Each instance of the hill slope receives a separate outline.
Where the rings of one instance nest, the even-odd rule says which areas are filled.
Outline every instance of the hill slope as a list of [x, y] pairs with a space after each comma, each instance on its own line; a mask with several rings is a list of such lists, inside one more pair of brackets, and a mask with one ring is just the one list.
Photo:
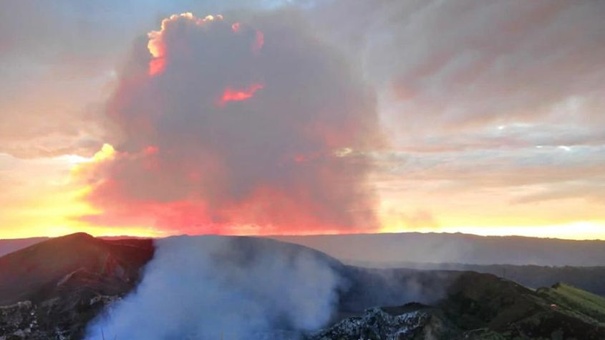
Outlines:
[[362, 262], [372, 267], [388, 264], [396, 264], [402, 261], [421, 263], [459, 263], [485, 265], [500, 264], [554, 266], [601, 266], [605, 261], [605, 241], [581, 241], [524, 237], [488, 237], [464, 234], [430, 233], [393, 233], [389, 234], [318, 235], [314, 236], [274, 236], [278, 240], [300, 244], [320, 251], [351, 264]]
[[541, 289], [536, 292], [509, 281], [491, 275], [471, 272], [462, 272], [447, 289], [446, 296], [431, 306], [410, 303], [400, 307], [387, 307], [368, 309], [361, 315], [345, 319], [331, 327], [315, 335], [312, 339], [456, 339], [605, 339], [605, 299], [567, 285], [558, 285], [552, 288]]
[[94, 238], [89, 235], [80, 233], [44, 241], [0, 258], [0, 307], [0, 328], [0, 335], [13, 335], [29, 339], [46, 339], [58, 336], [77, 337], [82, 336], [86, 323], [100, 311], [108, 303], [128, 293], [138, 283], [142, 266], [153, 257], [154, 248], [151, 240], [134, 240], [106, 241]]
[[[330, 327], [308, 337], [312, 339], [422, 339], [426, 338], [457, 339], [570, 338], [583, 339], [605, 339], [605, 299], [572, 286], [561, 284], [535, 291], [493, 275], [466, 271], [395, 269], [373, 269], [348, 266], [322, 253], [296, 245], [254, 238], [230, 238], [227, 253], [208, 258], [219, 265], [228, 259], [244, 269], [259, 256], [259, 250], [272, 249], [279, 252], [265, 254], [267, 259], [277, 256], [306, 253], [329, 265], [346, 283], [338, 292], [338, 302]], [[97, 239], [85, 234], [75, 234], [42, 242], [0, 258], [0, 338], [17, 339], [82, 338], [87, 324], [110, 304], [128, 294], [140, 282], [142, 269], [154, 255], [156, 251], [152, 240], [107, 240]], [[196, 258], [191, 258], [191, 264], [196, 265]]]

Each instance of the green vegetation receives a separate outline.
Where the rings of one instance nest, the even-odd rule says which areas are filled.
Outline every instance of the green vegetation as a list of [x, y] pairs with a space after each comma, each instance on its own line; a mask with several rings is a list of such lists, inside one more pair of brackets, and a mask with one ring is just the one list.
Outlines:
[[559, 283], [550, 288], [542, 288], [537, 291], [537, 294], [554, 303], [550, 306], [554, 309], [560, 309], [564, 312], [581, 318], [594, 324], [605, 326], [605, 298], [574, 287], [563, 283]]
[[605, 339], [605, 299], [585, 291], [566, 285], [557, 285], [551, 288], [544, 288], [534, 291], [512, 282], [492, 275], [464, 272], [454, 284], [448, 288], [448, 297], [439, 304], [448, 317], [457, 327], [466, 332], [463, 338], [470, 339], [496, 339], [500, 336], [507, 339]]

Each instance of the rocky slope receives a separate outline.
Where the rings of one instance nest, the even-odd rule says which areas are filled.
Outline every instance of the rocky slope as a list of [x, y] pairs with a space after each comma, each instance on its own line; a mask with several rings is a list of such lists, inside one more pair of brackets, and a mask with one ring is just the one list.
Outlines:
[[[493, 275], [458, 271], [425, 271], [406, 269], [370, 269], [344, 265], [330, 257], [319, 253], [347, 283], [339, 293], [338, 309], [331, 326], [306, 337], [314, 340], [343, 339], [605, 339], [605, 299], [573, 287], [561, 284], [553, 287], [533, 290]], [[154, 255], [154, 246], [152, 240], [100, 240], [85, 234], [75, 234], [42, 242], [0, 258], [0, 340], [17, 339], [81, 339], [89, 321], [132, 290], [140, 280], [143, 267]], [[256, 246], [264, 246], [264, 239], [235, 239], [238, 249]], [[282, 243], [278, 246], [292, 250], [301, 246]]]
[[387, 340], [408, 339], [449, 339], [459, 334], [456, 329], [435, 310], [418, 304], [409, 304], [397, 309], [389, 308], [372, 308], [367, 310], [360, 316], [344, 319], [333, 326], [310, 337], [312, 339], [322, 340], [343, 339], [383, 339]]
[[153, 255], [153, 243], [149, 240], [104, 241], [85, 234], [74, 234], [68, 236], [49, 240], [7, 255], [0, 258], [0, 307], [0, 335], [0, 339], [62, 339], [81, 338], [87, 323], [112, 302], [127, 294], [139, 281], [141, 269]]

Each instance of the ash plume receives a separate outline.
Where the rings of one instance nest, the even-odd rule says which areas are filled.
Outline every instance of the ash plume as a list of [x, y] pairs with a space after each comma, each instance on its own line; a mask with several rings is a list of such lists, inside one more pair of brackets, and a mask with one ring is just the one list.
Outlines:
[[308, 249], [267, 239], [259, 239], [243, 237], [203, 236], [199, 237], [174, 237], [156, 241], [156, 252], [154, 258], [146, 267], [144, 277], [136, 291], [109, 309], [107, 313], [89, 327], [87, 339], [257, 339], [296, 338], [306, 332], [317, 330], [328, 322], [338, 303], [338, 293], [345, 283], [334, 266], [337, 262]]
[[381, 142], [373, 94], [343, 57], [323, 42], [298, 15], [289, 11], [250, 16], [241, 22], [218, 15], [200, 18], [190, 13], [171, 16], [163, 21], [159, 30], [151, 32], [145, 40], [135, 44], [132, 57], [107, 107], [106, 113], [119, 132], [113, 143], [116, 154], [86, 173], [91, 190], [87, 198], [101, 213], [82, 218], [100, 225], [150, 225], [160, 230], [189, 233], [250, 234], [317, 233], [370, 230], [377, 227], [374, 214], [374, 195], [366, 180], [372, 165], [362, 151], [377, 147]]

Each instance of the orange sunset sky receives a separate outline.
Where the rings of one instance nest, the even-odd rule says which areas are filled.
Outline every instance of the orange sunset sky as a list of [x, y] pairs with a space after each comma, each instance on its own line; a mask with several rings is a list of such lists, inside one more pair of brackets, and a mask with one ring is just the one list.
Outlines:
[[482, 235], [515, 235], [577, 239], [605, 239], [605, 1], [394, 1], [331, 0], [327, 1], [149, 1], [3, 0], [0, 7], [0, 238], [55, 236], [81, 231], [97, 235], [163, 236], [182, 233], [273, 234], [301, 234], [383, 232], [458, 232]]

